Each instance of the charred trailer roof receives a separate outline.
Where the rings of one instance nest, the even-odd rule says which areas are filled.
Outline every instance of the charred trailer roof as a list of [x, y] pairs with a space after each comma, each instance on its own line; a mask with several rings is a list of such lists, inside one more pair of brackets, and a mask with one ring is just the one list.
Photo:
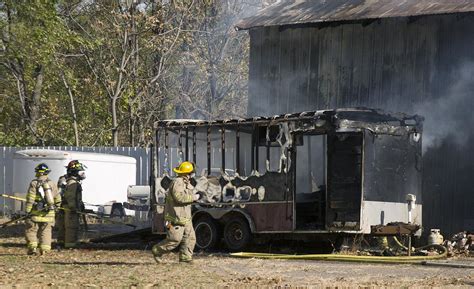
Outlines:
[[411, 115], [400, 113], [390, 113], [375, 109], [363, 108], [342, 108], [340, 109], [334, 109], [313, 111], [285, 114], [270, 116], [262, 116], [247, 118], [215, 120], [210, 121], [204, 120], [176, 119], [166, 120], [155, 122], [155, 129], [165, 128], [172, 129], [180, 129], [194, 127], [220, 127], [224, 126], [229, 127], [238, 125], [261, 124], [263, 125], [268, 124], [272, 125], [283, 122], [296, 122], [292, 130], [300, 130], [305, 129], [306, 122], [297, 124], [302, 121], [315, 122], [324, 121], [324, 123], [319, 122], [318, 125], [324, 124], [326, 128], [330, 128], [334, 130], [338, 130], [362, 128], [367, 129], [375, 133], [398, 134], [410, 133], [416, 131], [421, 133], [423, 117], [416, 115]]

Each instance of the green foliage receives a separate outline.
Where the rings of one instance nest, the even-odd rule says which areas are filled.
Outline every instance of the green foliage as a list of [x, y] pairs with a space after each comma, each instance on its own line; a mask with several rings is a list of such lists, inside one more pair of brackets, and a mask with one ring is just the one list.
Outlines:
[[193, 1], [189, 0], [159, 1], [139, 1], [139, 5], [131, 1], [94, 0], [88, 1], [47, 0], [41, 1], [17, 0], [0, 1], [0, 145], [75, 145], [75, 120], [80, 145], [147, 145], [155, 121], [165, 118], [184, 117], [216, 118], [245, 115], [247, 82], [248, 36], [243, 32], [235, 32], [232, 25], [247, 11], [261, 5], [260, 1], [227, 0], [219, 1]]
[[[76, 44], [81, 43], [81, 36], [69, 30], [57, 9], [58, 1], [40, 1], [10, 0], [0, 3], [0, 26], [2, 32], [0, 62], [2, 66], [2, 76], [3, 84], [0, 89], [2, 96], [2, 113], [0, 117], [3, 125], [0, 140], [1, 144], [15, 145], [46, 144], [55, 143], [55, 138], [49, 135], [62, 134], [62, 129], [51, 124], [52, 120], [60, 119], [63, 114], [54, 108], [60, 107], [64, 100], [59, 90], [60, 84], [58, 76], [58, 56], [65, 51], [72, 50]], [[32, 112], [36, 107], [39, 111], [38, 117]], [[38, 77], [41, 73], [43, 80], [39, 85]], [[22, 86], [23, 94], [19, 91]]]

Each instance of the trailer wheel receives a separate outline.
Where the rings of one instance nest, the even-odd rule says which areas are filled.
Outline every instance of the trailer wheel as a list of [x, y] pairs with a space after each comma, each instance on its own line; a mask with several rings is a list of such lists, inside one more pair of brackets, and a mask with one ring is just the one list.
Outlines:
[[114, 203], [112, 206], [110, 216], [112, 218], [122, 218], [125, 216], [125, 212], [122, 204], [120, 203]]
[[227, 248], [232, 251], [239, 251], [244, 249], [249, 243], [251, 239], [251, 232], [248, 224], [246, 220], [240, 217], [236, 217], [238, 218], [233, 218], [228, 221], [225, 225], [224, 230], [224, 238]]
[[213, 249], [216, 245], [218, 241], [218, 233], [217, 226], [215, 222], [212, 218], [206, 216], [204, 217], [200, 217], [194, 224], [194, 228], [196, 236], [196, 247], [201, 250], [208, 250]]

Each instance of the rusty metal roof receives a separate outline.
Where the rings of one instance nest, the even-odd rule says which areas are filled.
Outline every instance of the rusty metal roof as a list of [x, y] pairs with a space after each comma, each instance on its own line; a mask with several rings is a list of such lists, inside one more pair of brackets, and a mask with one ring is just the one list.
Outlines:
[[347, 21], [396, 17], [402, 17], [424, 15], [447, 14], [451, 13], [470, 12], [474, 11], [474, 0], [283, 0], [272, 5], [260, 11], [256, 15], [243, 19], [236, 24], [236, 29], [241, 30], [265, 26], [277, 26], [329, 22]]

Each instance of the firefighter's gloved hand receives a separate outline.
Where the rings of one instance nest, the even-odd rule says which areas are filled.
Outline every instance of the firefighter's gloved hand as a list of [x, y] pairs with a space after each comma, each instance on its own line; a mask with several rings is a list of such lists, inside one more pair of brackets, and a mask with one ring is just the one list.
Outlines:
[[193, 201], [198, 201], [201, 197], [201, 195], [197, 193], [198, 194], [194, 194], [193, 197]]
[[205, 196], [205, 193], [201, 191], [196, 192], [200, 195], [200, 199], [198, 200], [203, 200]]
[[85, 210], [85, 206], [83, 202], [81, 201], [78, 208], [77, 207], [77, 211], [82, 212], [86, 211]]

